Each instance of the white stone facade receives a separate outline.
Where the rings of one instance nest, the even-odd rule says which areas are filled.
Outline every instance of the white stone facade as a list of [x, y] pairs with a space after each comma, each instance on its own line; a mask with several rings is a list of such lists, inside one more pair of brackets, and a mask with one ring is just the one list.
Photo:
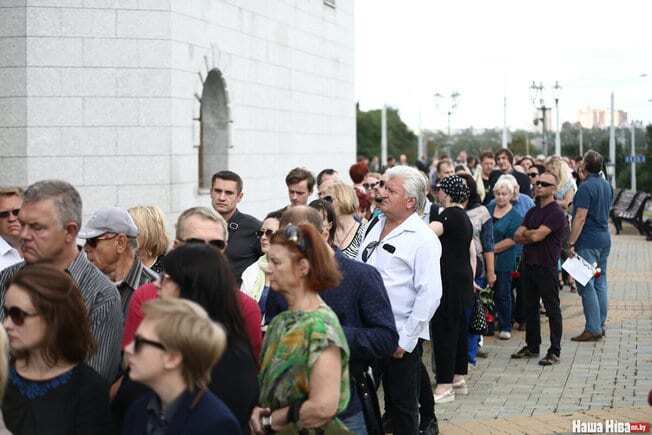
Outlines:
[[338, 0], [334, 9], [320, 0], [0, 0], [0, 185], [26, 185], [43, 178], [60, 178], [72, 182], [82, 193], [86, 216], [100, 206], [158, 205], [172, 218], [188, 206], [209, 204], [209, 195], [198, 188], [198, 148], [200, 141], [200, 100], [207, 73], [217, 68], [223, 76], [228, 98], [231, 146], [228, 150], [228, 167], [245, 179], [245, 198], [240, 208], [261, 218], [267, 212], [287, 204], [284, 176], [293, 166], [304, 166], [315, 172], [330, 166], [344, 173], [355, 160], [355, 115], [353, 81], [353, 2]]

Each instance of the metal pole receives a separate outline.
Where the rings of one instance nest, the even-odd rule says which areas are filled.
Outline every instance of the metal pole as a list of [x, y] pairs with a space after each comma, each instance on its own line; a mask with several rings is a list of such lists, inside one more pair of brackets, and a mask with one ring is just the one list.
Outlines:
[[506, 121], [507, 103], [507, 99], [505, 95], [504, 100], [504, 111], [503, 109], [504, 115], [504, 120], [502, 134], [502, 148], [506, 149], [507, 147], [507, 128]]
[[580, 156], [582, 156], [584, 155], [583, 148], [583, 128], [581, 124], [580, 123], [579, 132], [579, 152]]
[[631, 154], [630, 152], [631, 158], [631, 183], [630, 181], [631, 187], [629, 188], [633, 191], [637, 191], [636, 172], [636, 165], [635, 158], [636, 154], [635, 145], [635, 139], [636, 127], [634, 121], [632, 121], [631, 126]]
[[609, 165], [607, 169], [608, 175], [610, 177], [610, 181], [613, 188], [616, 188], [616, 155], [615, 132], [615, 127], [614, 104], [614, 93], [612, 90], [610, 100], [610, 110], [611, 116], [610, 125], [609, 148]]
[[546, 157], [548, 154], [548, 142], [547, 137], [546, 118], [547, 120], [546, 115], [547, 108], [546, 106], [542, 104], [541, 108], [542, 112], [542, 125], [543, 147], [543, 153]]
[[383, 108], [381, 114], [381, 165], [385, 168], [387, 165], [387, 152], [388, 148], [387, 141], [387, 106], [383, 104]]
[[559, 103], [559, 99], [555, 98], [556, 123], [555, 148], [555, 155], [560, 156], [561, 156], [561, 149], [560, 130], [560, 126]]

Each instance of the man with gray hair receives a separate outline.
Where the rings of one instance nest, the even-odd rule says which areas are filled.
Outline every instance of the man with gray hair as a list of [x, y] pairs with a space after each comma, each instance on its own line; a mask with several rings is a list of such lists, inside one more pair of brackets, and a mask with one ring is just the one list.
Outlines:
[[357, 259], [375, 267], [380, 273], [388, 293], [399, 337], [398, 347], [385, 365], [383, 384], [388, 412], [396, 435], [413, 435], [419, 433], [419, 391], [421, 380], [422, 339], [429, 339], [429, 322], [439, 305], [442, 293], [440, 269], [441, 244], [435, 234], [420, 218], [426, 199], [426, 179], [417, 169], [405, 166], [398, 166], [386, 170], [382, 200], [378, 206], [383, 213], [369, 230], [363, 241]]
[[123, 315], [126, 319], [129, 300], [137, 288], [147, 283], [158, 279], [158, 275], [143, 264], [136, 254], [138, 247], [138, 228], [125, 208], [110, 207], [97, 210], [78, 234], [78, 238], [86, 240], [84, 247], [88, 260], [99, 269], [116, 285], [121, 297]]
[[[4, 304], [4, 300], [9, 280], [27, 264], [46, 264], [67, 272], [75, 280], [79, 287], [87, 308], [90, 322], [91, 332], [97, 343], [97, 351], [86, 362], [107, 381], [112, 382], [117, 373], [120, 357], [120, 341], [122, 334], [122, 315], [120, 307], [120, 297], [115, 287], [86, 257], [77, 247], [76, 240], [81, 225], [82, 211], [82, 203], [80, 195], [74, 187], [65, 181], [53, 180], [38, 181], [28, 187], [24, 194], [23, 204], [18, 215], [22, 225], [20, 236], [24, 261], [6, 269], [0, 273], [0, 304]], [[4, 319], [4, 314], [0, 312], [0, 319]]]

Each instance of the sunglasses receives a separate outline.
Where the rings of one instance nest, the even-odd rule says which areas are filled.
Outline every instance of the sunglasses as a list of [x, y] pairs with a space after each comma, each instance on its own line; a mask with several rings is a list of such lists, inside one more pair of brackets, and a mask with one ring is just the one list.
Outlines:
[[375, 250], [380, 243], [379, 241], [373, 241], [367, 245], [363, 251], [361, 258], [364, 263], [366, 263], [369, 258]]
[[135, 353], [139, 353], [143, 346], [147, 345], [166, 351], [166, 347], [162, 343], [144, 338], [139, 335], [135, 335], [133, 340], [134, 344], [134, 349]]
[[288, 224], [285, 228], [283, 232], [285, 238], [289, 241], [297, 245], [297, 246], [301, 252], [306, 253], [306, 243], [301, 231], [298, 227], [292, 224]]
[[20, 211], [20, 209], [12, 209], [14, 210], [9, 210], [0, 212], [0, 219], [3, 219], [7, 218], [11, 215], [13, 215], [15, 217], [17, 217]]
[[187, 238], [189, 239], [182, 240], [182, 242], [192, 244], [208, 244], [220, 250], [222, 250], [225, 248], [226, 244], [224, 240], [218, 239], [206, 240], [198, 238]]
[[528, 174], [530, 178], [534, 178], [538, 176], [539, 174], [540, 173], [530, 172], [532, 173], [528, 173]]
[[270, 238], [274, 235], [275, 231], [268, 229], [263, 230], [261, 229], [256, 232], [257, 237], [260, 238], [264, 235], [268, 238]]
[[556, 185], [554, 184], [542, 181], [537, 181], [536, 184], [537, 187], [551, 187]]
[[18, 307], [14, 306], [9, 307], [3, 306], [3, 312], [5, 318], [9, 317], [14, 325], [19, 326], [23, 325], [27, 317], [31, 317], [38, 316], [38, 313], [29, 313], [25, 311]]
[[98, 244], [99, 241], [106, 240], [110, 240], [116, 237], [117, 237], [118, 234], [114, 234], [105, 238], [104, 235], [103, 235], [92, 238], [86, 239], [86, 243], [85, 244], [92, 248], [95, 248]]
[[378, 184], [379, 186], [380, 180], [379, 182], [371, 183], [363, 183], [363, 187], [368, 190], [375, 188]]

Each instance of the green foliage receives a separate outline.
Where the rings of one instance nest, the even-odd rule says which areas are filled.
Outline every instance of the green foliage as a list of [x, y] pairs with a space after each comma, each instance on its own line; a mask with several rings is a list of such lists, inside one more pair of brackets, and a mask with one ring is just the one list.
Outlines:
[[[387, 107], [387, 113], [388, 135], [388, 154], [398, 158], [400, 154], [406, 154], [409, 162], [415, 162], [416, 158], [418, 137], [407, 126], [401, 119], [398, 110], [393, 108]], [[357, 119], [357, 153], [366, 155], [370, 157], [375, 156], [380, 156], [381, 126], [381, 110], [360, 111], [358, 106], [356, 111]]]

